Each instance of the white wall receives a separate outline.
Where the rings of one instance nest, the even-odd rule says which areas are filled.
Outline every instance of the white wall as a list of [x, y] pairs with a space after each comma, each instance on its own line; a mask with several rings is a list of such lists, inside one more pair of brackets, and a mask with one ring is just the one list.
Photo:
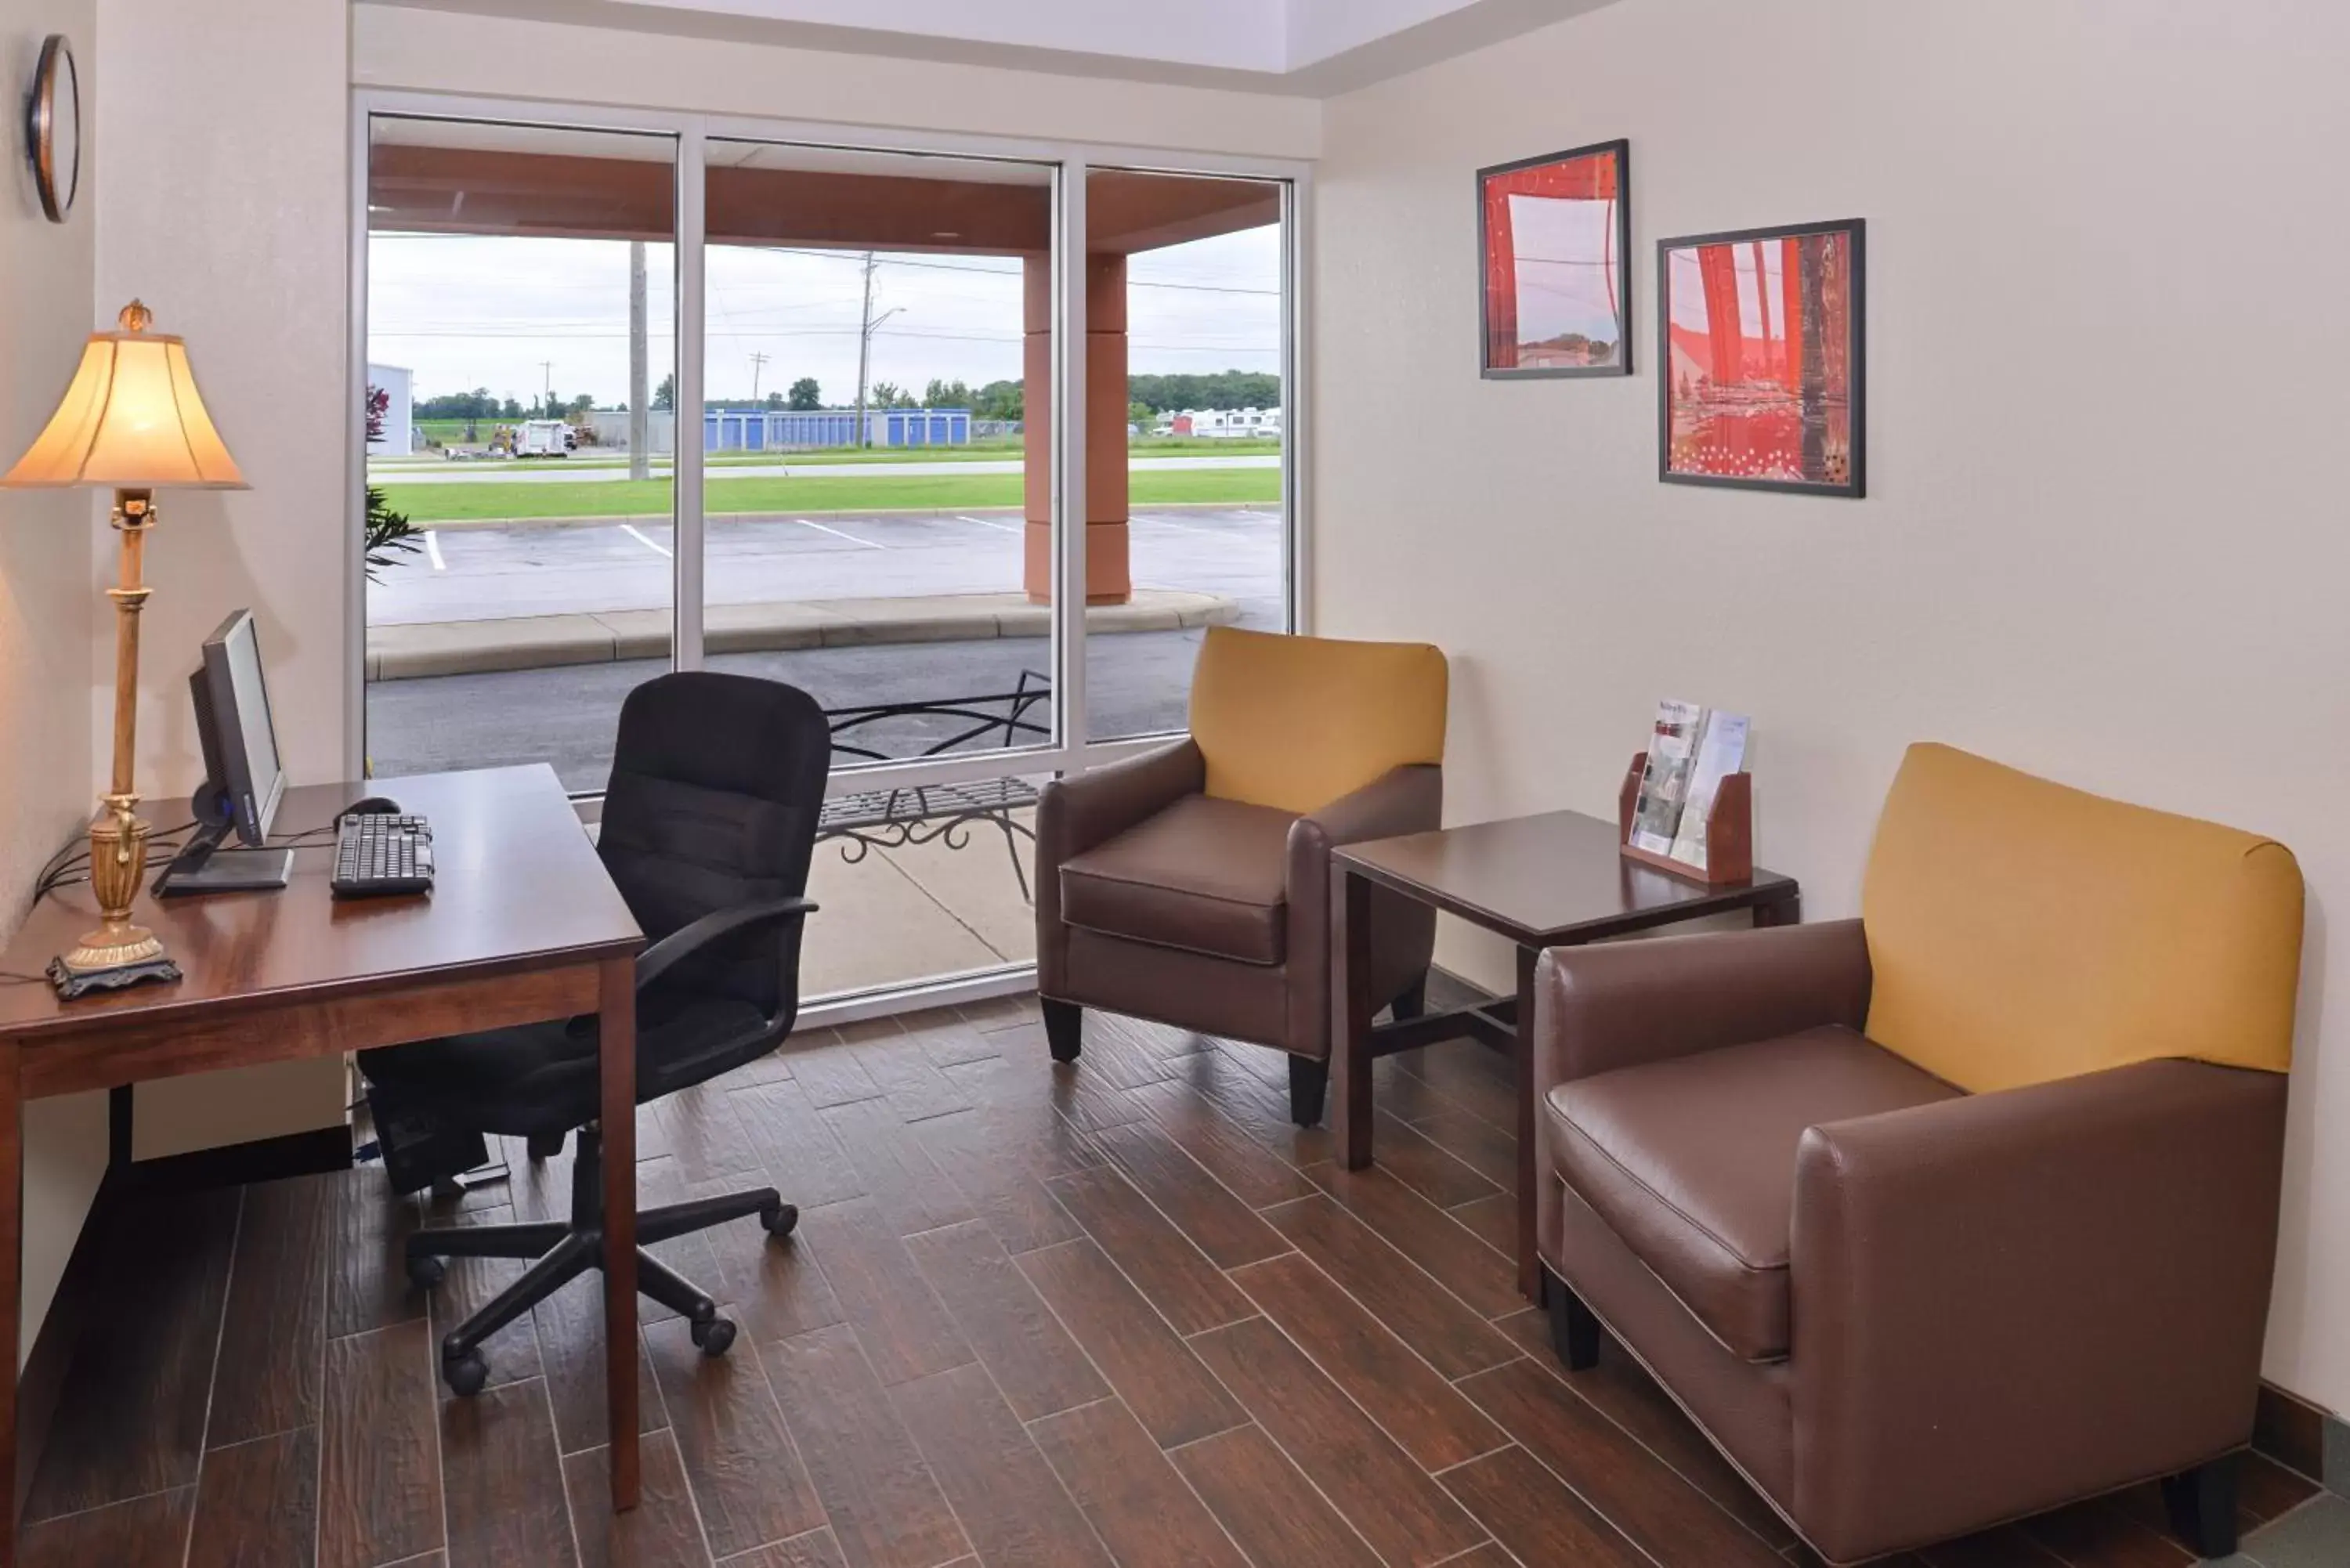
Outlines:
[[[329, 0], [239, 0], [234, 7], [190, 6], [172, 0], [97, 0], [97, 49], [110, 88], [99, 114], [105, 174], [97, 194], [99, 320], [136, 295], [154, 309], [158, 329], [184, 335], [204, 400], [252, 486], [246, 493], [164, 493], [147, 556], [154, 594], [143, 618], [139, 779], [154, 821], [172, 821], [202, 772], [185, 681], [202, 639], [235, 607], [256, 613], [286, 768], [296, 781], [326, 782], [342, 776], [348, 447], [348, 5]], [[330, 1058], [139, 1088], [134, 1151], [141, 1158], [328, 1125], [342, 1118], [342, 1064]], [[111, 705], [111, 630], [94, 632], [84, 673], [94, 704]]]
[[1285, 54], [1288, 68], [1295, 69], [1425, 24], [1470, 6], [1474, 0], [1287, 0], [1285, 9], [1288, 37]]
[[1104, 5], [1097, 0], [1019, 0], [974, 5], [967, 0], [898, 0], [878, 6], [867, 0], [645, 0], [653, 5], [784, 22], [889, 32], [926, 42], [946, 38], [1269, 71], [1282, 68], [1285, 0], [1184, 0], [1181, 5]]
[[[349, 686], [348, 604], [348, 88], [353, 82], [524, 98], [776, 116], [937, 130], [1082, 137], [1124, 144], [1297, 156], [1315, 150], [1320, 107], [1302, 99], [734, 45], [317, 0], [241, 0], [234, 7], [191, 7], [166, 0], [87, 0], [113, 90], [99, 116], [109, 167], [97, 208], [96, 318], [105, 322], [134, 294], [156, 311], [158, 328], [185, 334], [204, 398], [252, 484], [250, 492], [165, 494], [148, 559], [156, 592], [144, 618], [139, 769], [142, 793], [163, 813], [202, 777], [183, 680], [201, 638], [235, 607], [258, 615], [282, 753], [296, 781], [339, 778]], [[341, 1064], [330, 1059], [140, 1087], [134, 1154], [142, 1158], [326, 1125], [342, 1116]], [[90, 621], [82, 675], [99, 726], [77, 714], [77, 753], [104, 745], [112, 658], [111, 634]], [[80, 546], [89, 570], [107, 542], [95, 530]]]
[[[85, 825], [99, 783], [90, 774], [86, 650], [99, 600], [88, 561], [93, 522], [87, 495], [73, 492], [0, 491], [0, 940], [16, 930], [41, 865]], [[63, 225], [50, 223], [41, 212], [25, 157], [21, 115], [10, 114], [5, 144], [7, 167], [0, 201], [0, 466], [14, 462], [47, 421], [79, 357], [90, 305], [95, 261], [92, 219], [93, 150], [85, 145], [81, 198]], [[19, 1362], [39, 1329], [105, 1168], [108, 1151], [104, 1093], [34, 1103], [25, 1113], [23, 1275]], [[43, 38], [65, 33], [78, 55], [86, 131], [97, 89], [91, 0], [8, 0], [0, 8], [0, 78], [13, 94], [30, 82]]]
[[1311, 99], [1180, 86], [1077, 78], [1034, 72], [640, 34], [366, 4], [354, 9], [354, 80], [363, 85], [603, 105], [625, 105], [882, 128], [1085, 140], [1107, 144], [1311, 158], [1318, 148], [1321, 107]]
[[[2274, 834], [2300, 853], [2311, 895], [2282, 1253], [2266, 1365], [2274, 1381], [2345, 1411], [2350, 1396], [2350, 1002], [2328, 981], [2349, 973], [2350, 824], [2339, 805], [2350, 762], [2350, 540], [2339, 470], [2350, 324], [2334, 286], [2350, 246], [2338, 158], [2350, 140], [2350, 9], [2324, 0], [1633, 0], [1331, 103], [1317, 191], [1315, 613], [1330, 633], [1432, 638], [1456, 659], [1448, 813], [1457, 822], [1566, 805], [1605, 815], [1659, 697], [1687, 697], [1753, 714], [1759, 857], [1802, 878], [1811, 918], [1852, 914], [1875, 814], [1907, 742], [1935, 737], [2084, 786]], [[1856, 215], [1867, 219], [1869, 499], [1861, 503], [1669, 487], [1657, 483], [1652, 243], [1660, 235]], [[1474, 168], [1622, 135], [1632, 139], [1637, 378], [1487, 384], [1478, 379]]]

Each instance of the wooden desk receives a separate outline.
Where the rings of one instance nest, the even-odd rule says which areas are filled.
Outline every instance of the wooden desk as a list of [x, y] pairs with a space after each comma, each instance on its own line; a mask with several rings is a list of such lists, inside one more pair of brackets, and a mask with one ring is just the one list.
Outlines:
[[[639, 1492], [635, 1210], [635, 958], [643, 936], [603, 867], [552, 770], [543, 765], [292, 789], [282, 803], [273, 830], [286, 836], [321, 826], [359, 795], [382, 793], [432, 819], [437, 879], [431, 897], [337, 901], [330, 897], [331, 840], [296, 852], [291, 882], [284, 891], [140, 900], [135, 919], [159, 934], [186, 978], [61, 1003], [46, 984], [0, 984], [0, 1344], [17, 1344], [21, 1286], [22, 1101], [273, 1061], [335, 1054], [451, 1033], [600, 1012], [606, 1189], [606, 1326], [612, 1498], [619, 1510], [635, 1506]], [[96, 919], [85, 883], [42, 899], [0, 959], [0, 971], [34, 974]], [[0, 1477], [15, 1477], [16, 1376], [0, 1377]], [[0, 1568], [14, 1568], [16, 1512], [0, 1509]]]
[[[1792, 924], [1800, 918], [1799, 889], [1794, 879], [1758, 868], [1746, 883], [1708, 888], [1621, 857], [1616, 823], [1579, 813], [1559, 812], [1349, 845], [1333, 851], [1333, 1106], [1341, 1158], [1348, 1168], [1361, 1168], [1372, 1160], [1372, 1062], [1378, 1057], [1466, 1035], [1518, 1054], [1517, 1247], [1521, 1288], [1532, 1299], [1539, 1299], [1540, 1276], [1535, 1247], [1535, 1114], [1540, 1090], [1520, 1033], [1532, 1023], [1534, 962], [1547, 947], [1575, 945], [1710, 915], [1751, 909], [1755, 925]], [[1374, 1027], [1368, 981], [1367, 913], [1376, 885], [1508, 938], [1517, 948], [1517, 995], [1479, 1006]]]

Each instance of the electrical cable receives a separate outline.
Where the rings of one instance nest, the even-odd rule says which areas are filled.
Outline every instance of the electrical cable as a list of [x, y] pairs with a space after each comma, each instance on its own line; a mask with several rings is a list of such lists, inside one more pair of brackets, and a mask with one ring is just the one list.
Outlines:
[[[61, 888], [88, 882], [89, 848], [86, 838], [59, 849], [36, 881], [30, 901], [36, 904], [41, 898]], [[184, 846], [181, 836], [194, 830], [199, 825], [192, 820], [150, 835], [146, 846], [150, 854], [168, 852], [175, 856]]]

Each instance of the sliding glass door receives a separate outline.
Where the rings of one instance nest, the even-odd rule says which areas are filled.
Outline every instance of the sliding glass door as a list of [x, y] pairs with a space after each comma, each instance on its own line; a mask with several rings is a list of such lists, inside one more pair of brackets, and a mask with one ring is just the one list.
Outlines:
[[812, 892], [834, 918], [809, 926], [804, 981], [818, 995], [1033, 962], [1033, 830], [1040, 764], [1005, 756], [1057, 743], [1055, 543], [1048, 390], [1054, 372], [1053, 247], [1055, 172], [1047, 163], [891, 154], [713, 138], [704, 148], [702, 621], [706, 666], [782, 679], [812, 692], [831, 716], [839, 788], [830, 805]]
[[1035, 807], [1042, 784], [1181, 731], [1196, 647], [1210, 625], [1292, 628], [1290, 182], [1280, 178], [1094, 167], [1074, 148], [995, 155], [856, 150], [671, 116], [639, 124], [510, 124], [499, 113], [397, 94], [368, 96], [359, 119], [369, 170], [361, 261], [367, 426], [363, 762], [373, 774], [547, 763], [593, 816], [626, 691], [665, 670], [705, 668], [785, 680], [811, 692], [832, 718], [835, 774], [817, 856], [803, 991], [816, 997], [974, 983], [1033, 961]]

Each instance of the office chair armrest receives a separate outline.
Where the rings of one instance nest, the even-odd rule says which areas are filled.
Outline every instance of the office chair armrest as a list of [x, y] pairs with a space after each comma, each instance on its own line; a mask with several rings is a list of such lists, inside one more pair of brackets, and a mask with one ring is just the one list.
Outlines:
[[750, 927], [804, 916], [816, 911], [819, 906], [802, 896], [716, 910], [697, 919], [650, 946], [638, 957], [635, 966], [635, 988], [640, 992], [677, 963], [720, 939]]

